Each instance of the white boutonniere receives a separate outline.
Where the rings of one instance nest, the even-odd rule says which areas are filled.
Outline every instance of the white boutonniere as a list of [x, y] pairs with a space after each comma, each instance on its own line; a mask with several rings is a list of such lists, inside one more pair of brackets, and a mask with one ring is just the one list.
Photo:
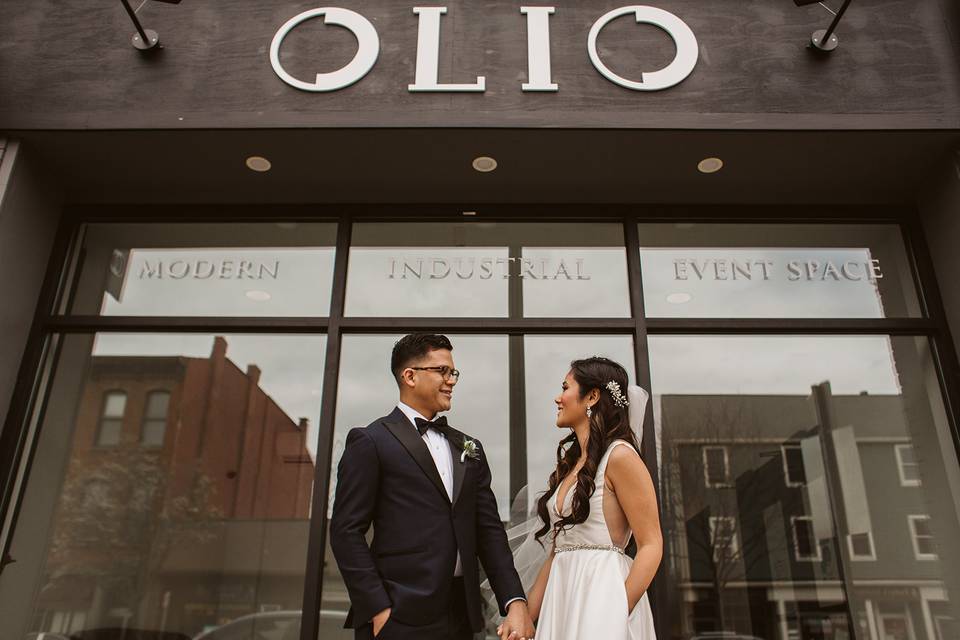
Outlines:
[[476, 442], [468, 438], [464, 438], [462, 445], [462, 452], [460, 462], [464, 463], [466, 458], [468, 457], [472, 459], [479, 459], [479, 452]]

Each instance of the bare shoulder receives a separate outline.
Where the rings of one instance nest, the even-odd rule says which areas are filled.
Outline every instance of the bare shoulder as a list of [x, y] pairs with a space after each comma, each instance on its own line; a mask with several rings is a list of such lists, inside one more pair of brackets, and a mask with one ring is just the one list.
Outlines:
[[630, 446], [618, 445], [611, 450], [607, 466], [607, 474], [615, 484], [618, 481], [635, 482], [640, 479], [649, 478], [649, 471], [639, 454]]

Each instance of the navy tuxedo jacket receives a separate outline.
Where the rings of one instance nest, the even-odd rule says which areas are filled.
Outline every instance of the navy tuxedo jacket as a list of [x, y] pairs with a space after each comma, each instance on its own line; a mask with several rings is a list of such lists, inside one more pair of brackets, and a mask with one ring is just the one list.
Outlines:
[[[491, 483], [491, 474], [483, 448], [477, 441], [479, 456], [461, 461], [463, 434], [452, 428], [448, 438], [453, 458], [453, 501], [450, 500], [425, 441], [398, 407], [389, 415], [349, 432], [338, 470], [338, 481], [330, 529], [331, 546], [353, 605], [344, 626], [358, 628], [368, 623], [376, 613], [390, 607], [394, 619], [408, 625], [432, 624], [448, 612], [450, 592], [458, 550], [461, 558], [470, 626], [477, 632], [483, 627], [478, 560], [483, 565], [504, 616], [506, 602], [525, 595], [503, 529]], [[375, 534], [369, 546], [365, 535], [372, 524]]]

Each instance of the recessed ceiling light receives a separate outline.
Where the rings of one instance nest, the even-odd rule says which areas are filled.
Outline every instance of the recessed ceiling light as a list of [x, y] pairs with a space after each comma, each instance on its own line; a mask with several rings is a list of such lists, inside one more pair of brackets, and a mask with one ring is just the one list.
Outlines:
[[666, 298], [667, 302], [674, 304], [684, 304], [688, 302], [692, 299], [691, 295], [687, 293], [670, 293]]
[[479, 172], [492, 172], [497, 168], [498, 164], [494, 158], [487, 156], [479, 156], [472, 161], [472, 165], [475, 170]]
[[474, 211], [463, 211], [462, 214], [464, 216], [476, 216], [478, 212]]
[[271, 162], [265, 158], [260, 156], [249, 156], [245, 162], [247, 167], [252, 170], [258, 172], [265, 172], [270, 170], [272, 166]]
[[249, 290], [245, 292], [245, 296], [250, 299], [256, 301], [266, 301], [270, 300], [272, 296], [268, 292], [260, 290]]
[[707, 174], [715, 173], [722, 169], [724, 163], [720, 158], [714, 157], [709, 157], [700, 161], [697, 166], [698, 170], [702, 173]]
[[278, 222], [274, 224], [279, 228], [285, 230], [293, 230], [298, 228], [298, 223], [294, 222]]

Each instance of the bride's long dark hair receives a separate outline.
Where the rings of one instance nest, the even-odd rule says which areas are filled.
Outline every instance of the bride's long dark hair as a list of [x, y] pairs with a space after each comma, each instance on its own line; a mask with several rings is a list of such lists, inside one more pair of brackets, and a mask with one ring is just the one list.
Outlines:
[[[561, 517], [553, 528], [554, 537], [564, 529], [584, 522], [589, 514], [589, 500], [596, 488], [594, 481], [598, 466], [609, 445], [614, 441], [620, 439], [628, 441], [639, 454], [640, 447], [630, 426], [627, 407], [618, 407], [606, 385], [611, 381], [618, 384], [622, 394], [626, 398], [628, 379], [626, 370], [615, 361], [602, 357], [592, 357], [573, 361], [570, 366], [572, 375], [578, 385], [581, 399], [594, 389], [600, 390], [599, 400], [592, 406], [586, 461], [578, 473], [574, 491], [571, 512]], [[561, 440], [557, 449], [557, 467], [549, 476], [548, 490], [537, 501], [537, 513], [543, 525], [535, 534], [537, 541], [551, 531], [548, 503], [557, 490], [561, 482], [575, 467], [582, 453], [576, 434], [572, 433]]]

